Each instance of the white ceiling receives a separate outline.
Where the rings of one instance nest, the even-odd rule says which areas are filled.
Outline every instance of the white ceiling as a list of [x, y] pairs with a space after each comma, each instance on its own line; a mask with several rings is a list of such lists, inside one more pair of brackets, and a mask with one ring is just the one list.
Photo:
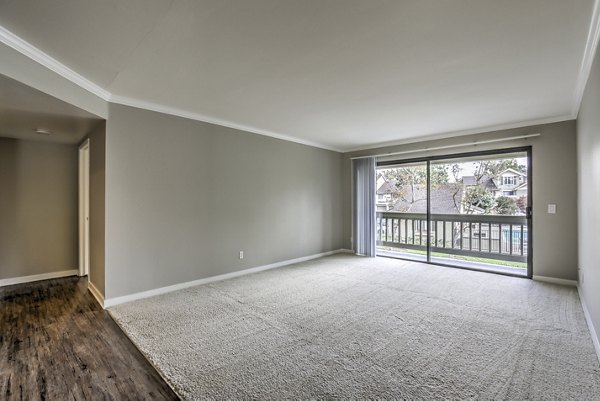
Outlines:
[[[0, 137], [5, 137], [68, 144], [77, 144], [83, 140], [102, 119], [78, 108], [0, 74]], [[36, 133], [37, 129], [48, 130], [51, 135], [41, 135]]]
[[340, 150], [346, 150], [455, 132], [532, 122], [575, 118], [583, 79], [581, 72], [592, 19], [593, 0], [301, 0], [91, 0], [0, 0], [0, 25], [111, 93], [114, 102], [137, 104], [144, 102], [147, 107], [269, 134], [286, 136], [298, 141]]

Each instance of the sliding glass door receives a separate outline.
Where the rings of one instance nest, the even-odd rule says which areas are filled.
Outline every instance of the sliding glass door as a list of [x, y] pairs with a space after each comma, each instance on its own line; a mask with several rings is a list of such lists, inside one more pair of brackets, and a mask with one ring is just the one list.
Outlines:
[[521, 276], [531, 276], [531, 148], [518, 148], [504, 150], [431, 157], [417, 160], [378, 162], [377, 191], [377, 223], [376, 234], [378, 255], [428, 262], [435, 264]]
[[427, 162], [418, 162], [414, 163], [405, 163], [377, 169], [376, 230], [377, 251], [379, 255], [386, 256], [399, 257], [410, 260], [427, 261], [427, 167]]

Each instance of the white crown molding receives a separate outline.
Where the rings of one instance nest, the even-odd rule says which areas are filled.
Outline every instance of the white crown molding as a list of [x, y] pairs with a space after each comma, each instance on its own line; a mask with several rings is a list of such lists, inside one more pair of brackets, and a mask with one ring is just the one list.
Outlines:
[[217, 125], [270, 137], [309, 146], [342, 153], [342, 150], [330, 147], [320, 143], [301, 139], [241, 124], [226, 120], [215, 118], [198, 113], [142, 100], [116, 95], [112, 95], [108, 98], [110, 103], [118, 104], [156, 112]]
[[160, 104], [113, 94], [79, 74], [28, 42], [22, 39], [0, 25], [0, 41], [15, 50], [73, 83], [108, 102], [157, 112], [232, 128], [309, 146], [342, 153], [346, 153], [383, 147], [402, 145], [406, 144], [499, 130], [517, 128], [532, 125], [537, 125], [576, 119], [594, 57], [600, 35], [600, 0], [595, 0], [590, 30], [578, 79], [572, 113], [568, 115], [478, 128], [437, 134], [429, 136], [410, 138], [403, 140], [386, 142], [347, 149], [336, 148], [317, 142], [305, 140], [213, 117]]
[[6, 45], [78, 86], [108, 102], [157, 112], [194, 120], [223, 126], [304, 145], [342, 153], [342, 150], [330, 147], [320, 143], [301, 139], [225, 120], [215, 118], [201, 114], [141, 100], [111, 94], [110, 92], [84, 77], [33, 45], [19, 37], [0, 25], [0, 42]]
[[584, 95], [586, 85], [589, 78], [600, 38], [600, 0], [595, 0], [593, 8], [591, 21], [583, 57], [576, 85], [575, 95], [573, 105], [573, 110], [572, 112], [575, 118], [577, 118], [582, 100]]
[[96, 84], [74, 71], [52, 57], [6, 29], [0, 25], [0, 42], [1, 42], [43, 66], [47, 68], [73, 83], [88, 91], [106, 101], [110, 98], [110, 93]]
[[475, 134], [487, 133], [504, 130], [529, 127], [530, 126], [540, 125], [573, 120], [577, 117], [570, 115], [564, 115], [539, 119], [522, 121], [518, 122], [475, 128], [466, 130], [454, 131], [426, 136], [409, 138], [402, 140], [385, 142], [361, 147], [353, 148], [349, 150], [345, 150], [344, 153], [349, 153], [379, 148], [404, 145], [429, 141], [445, 139]]

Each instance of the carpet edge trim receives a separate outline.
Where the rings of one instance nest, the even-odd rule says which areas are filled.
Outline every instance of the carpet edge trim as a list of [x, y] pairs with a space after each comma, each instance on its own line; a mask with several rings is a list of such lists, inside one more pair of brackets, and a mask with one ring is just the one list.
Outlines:
[[158, 374], [172, 391], [182, 400], [183, 400], [182, 394], [176, 390], [174, 385], [170, 381], [167, 377], [157, 365], [152, 361], [151, 356], [142, 350], [119, 322], [111, 313], [109, 310], [107, 314], [110, 318], [117, 326], [129, 341], [140, 353], [147, 362]]

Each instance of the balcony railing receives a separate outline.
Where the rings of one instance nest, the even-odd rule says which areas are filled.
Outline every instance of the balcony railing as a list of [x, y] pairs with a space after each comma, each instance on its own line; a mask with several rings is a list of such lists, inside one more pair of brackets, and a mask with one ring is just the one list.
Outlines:
[[526, 262], [528, 245], [527, 217], [523, 216], [483, 215], [455, 215], [431, 214], [431, 231], [427, 226], [426, 214], [413, 214], [388, 211], [390, 212], [377, 212], [376, 229], [376, 240], [378, 246], [418, 250], [426, 250], [429, 239], [432, 251], [448, 254], [520, 262]]

